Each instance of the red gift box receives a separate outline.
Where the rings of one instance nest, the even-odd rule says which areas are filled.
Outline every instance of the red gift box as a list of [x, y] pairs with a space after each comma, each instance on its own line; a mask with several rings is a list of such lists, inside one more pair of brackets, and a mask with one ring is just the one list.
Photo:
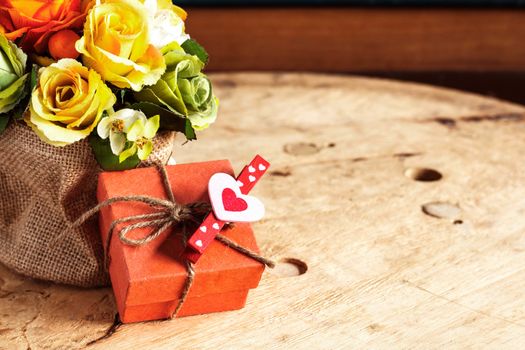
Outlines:
[[[174, 228], [169, 228], [156, 239], [144, 245], [138, 246], [130, 246], [121, 242], [117, 233], [112, 236], [109, 253], [111, 260], [109, 272], [121, 321], [126, 323], [169, 318], [177, 306], [187, 278], [187, 271], [184, 263], [182, 242]], [[257, 287], [264, 270], [264, 265], [228, 247], [217, 241], [213, 241], [195, 266], [195, 278], [188, 295], [177, 316], [184, 316], [239, 309], [244, 306], [250, 289]], [[234, 176], [230, 161], [223, 160], [207, 162], [166, 166], [168, 176], [176, 201], [182, 204], [201, 202], [209, 202], [207, 184], [213, 173], [222, 172]], [[141, 195], [164, 199], [168, 198], [158, 169], [151, 167], [118, 172], [105, 172], [100, 175], [97, 194], [100, 203], [114, 197]], [[103, 242], [106, 242], [111, 223], [118, 219], [135, 215], [152, 213], [156, 210], [142, 202], [116, 202], [100, 210], [100, 227]], [[242, 246], [258, 254], [258, 249], [251, 226], [246, 223], [236, 223], [233, 227], [225, 229], [220, 233]], [[127, 237], [135, 239], [144, 237], [151, 232], [151, 228], [134, 229]], [[122, 227], [117, 225], [115, 233]]]

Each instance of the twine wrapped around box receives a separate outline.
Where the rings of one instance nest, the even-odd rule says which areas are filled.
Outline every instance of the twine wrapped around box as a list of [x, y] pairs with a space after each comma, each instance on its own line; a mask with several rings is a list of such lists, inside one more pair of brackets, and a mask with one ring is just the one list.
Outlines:
[[[176, 228], [180, 230], [179, 234], [183, 247], [186, 247], [188, 238], [192, 231], [187, 229], [193, 225], [198, 226], [211, 210], [211, 204], [204, 202], [198, 202], [187, 204], [181, 204], [176, 201], [166, 169], [162, 163], [155, 164], [161, 178], [168, 200], [142, 195], [131, 195], [111, 198], [86, 211], [76, 221], [72, 223], [71, 227], [80, 227], [103, 208], [118, 202], [141, 202], [155, 209], [155, 213], [140, 214], [122, 218], [113, 221], [110, 227], [105, 244], [105, 260], [108, 270], [110, 259], [110, 247], [114, 231], [118, 231], [120, 241], [124, 244], [135, 246], [143, 246], [158, 238], [168, 228]], [[274, 268], [276, 264], [272, 261], [240, 245], [219, 233], [215, 238], [221, 243], [270, 268]], [[195, 276], [194, 266], [192, 262], [183, 257], [183, 263], [186, 267], [187, 275], [183, 290], [178, 299], [178, 303], [170, 318], [176, 317], [187, 298]], [[145, 237], [134, 239], [127, 236], [131, 231], [143, 228], [150, 228], [151, 230]], [[66, 230], [58, 237], [61, 238], [66, 235]]]
[[[94, 157], [88, 141], [84, 140], [62, 148], [55, 147], [42, 142], [35, 133], [23, 123], [13, 122], [5, 131], [0, 139], [0, 262], [19, 273], [34, 278], [84, 287], [106, 286], [110, 283], [104, 264], [104, 249], [99, 237], [97, 220], [90, 220], [84, 225], [74, 228], [57, 243], [50, 244], [60, 233], [69, 227], [69, 223], [97, 204], [96, 196], [97, 176], [102, 171]], [[154, 163], [167, 163], [171, 154], [174, 135], [171, 131], [158, 134], [154, 142], [154, 150], [147, 161], [141, 166], [148, 166]]]

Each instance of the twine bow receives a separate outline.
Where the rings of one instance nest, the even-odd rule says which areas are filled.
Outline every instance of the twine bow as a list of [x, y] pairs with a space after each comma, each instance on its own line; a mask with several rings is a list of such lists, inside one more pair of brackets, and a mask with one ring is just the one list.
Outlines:
[[[173, 226], [181, 228], [180, 236], [185, 249], [190, 231], [187, 224], [199, 225], [211, 209], [210, 203], [200, 202], [185, 204], [180, 204], [175, 199], [166, 169], [163, 165], [157, 164], [157, 168], [161, 176], [162, 181], [168, 200], [141, 195], [120, 196], [111, 198], [100, 203], [80, 216], [76, 221], [72, 223], [72, 227], [79, 227], [91, 217], [97, 213], [103, 208], [117, 202], [140, 202], [146, 204], [157, 211], [151, 213], [135, 215], [114, 220], [110, 226], [105, 246], [104, 264], [108, 269], [110, 262], [110, 246], [114, 232], [118, 225], [123, 224], [118, 230], [119, 238], [124, 244], [135, 246], [145, 245], [159, 237], [164, 231]], [[275, 267], [275, 263], [243, 247], [221, 234], [218, 234], [215, 239], [227, 246], [271, 268]], [[187, 278], [177, 306], [169, 318], [175, 317], [186, 299], [195, 277], [195, 270], [192, 262], [185, 259]], [[152, 227], [152, 231], [142, 238], [136, 239], [128, 237], [129, 233], [137, 229]]]

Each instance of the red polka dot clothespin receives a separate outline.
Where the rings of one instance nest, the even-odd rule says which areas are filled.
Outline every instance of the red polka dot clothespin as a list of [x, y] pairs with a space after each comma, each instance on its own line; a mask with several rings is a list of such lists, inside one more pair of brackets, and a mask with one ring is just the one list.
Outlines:
[[213, 210], [205, 219], [193, 235], [189, 238], [185, 254], [186, 258], [194, 263], [196, 263], [207, 247], [215, 238], [226, 222], [253, 222], [261, 219], [264, 214], [264, 206], [257, 198], [247, 195], [268, 169], [271, 164], [257, 154], [250, 164], [243, 168], [239, 176], [235, 179], [228, 174], [220, 173], [213, 175], [209, 183], [208, 189]]

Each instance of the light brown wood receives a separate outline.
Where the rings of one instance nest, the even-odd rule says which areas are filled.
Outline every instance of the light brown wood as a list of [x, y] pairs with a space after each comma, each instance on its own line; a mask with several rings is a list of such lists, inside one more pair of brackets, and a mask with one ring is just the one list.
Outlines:
[[[525, 108], [484, 97], [419, 85], [353, 77], [284, 74], [223, 74], [213, 76], [221, 102], [220, 121], [212, 128], [200, 134], [201, 141], [174, 148], [178, 162], [230, 158], [238, 170], [259, 151], [273, 163], [269, 174], [254, 191], [267, 204], [267, 218], [254, 226], [263, 254], [282, 263], [274, 271], [266, 271], [259, 288], [251, 292], [246, 308], [238, 311], [124, 326], [112, 336], [93, 345], [91, 349], [357, 349], [462, 349], [471, 348], [518, 349], [525, 345], [525, 219], [525, 176], [522, 170], [525, 142]], [[0, 349], [80, 348], [103, 334], [112, 323], [115, 310], [111, 289], [85, 290], [27, 280], [0, 267]]]
[[525, 47], [522, 43], [525, 36], [525, 11], [518, 9], [409, 8], [301, 7], [281, 8], [263, 7], [234, 8], [189, 8], [188, 31], [209, 50], [211, 58], [210, 69], [225, 71], [252, 70], [281, 70], [327, 72], [456, 71], [525, 71]]

